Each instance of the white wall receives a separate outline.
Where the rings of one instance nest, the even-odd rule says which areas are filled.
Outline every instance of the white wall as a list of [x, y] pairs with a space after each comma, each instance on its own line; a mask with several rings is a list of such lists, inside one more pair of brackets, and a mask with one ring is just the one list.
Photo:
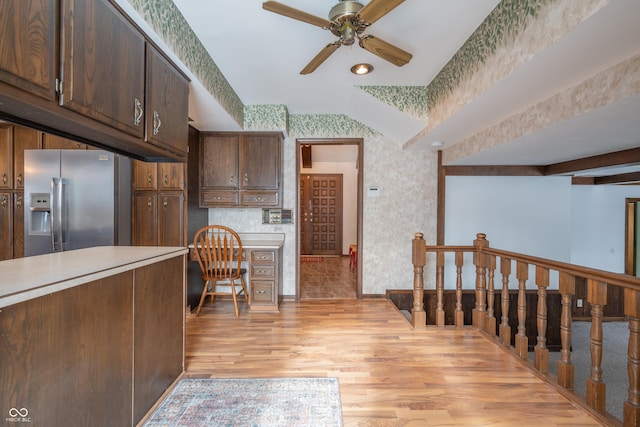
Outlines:
[[625, 239], [625, 220], [626, 216], [625, 203], [625, 198], [640, 198], [640, 187], [635, 185], [600, 185], [596, 186], [572, 186], [572, 228], [571, 263], [618, 273], [624, 273]]
[[[477, 232], [486, 233], [492, 247], [619, 273], [624, 273], [625, 197], [640, 197], [640, 186], [572, 186], [570, 177], [466, 177], [450, 176], [446, 180], [445, 245], [471, 245]], [[455, 269], [452, 258], [447, 260], [445, 275], [447, 288], [455, 287]], [[475, 274], [470, 258], [465, 260], [464, 277]], [[528, 286], [535, 286], [533, 271], [530, 270]]]

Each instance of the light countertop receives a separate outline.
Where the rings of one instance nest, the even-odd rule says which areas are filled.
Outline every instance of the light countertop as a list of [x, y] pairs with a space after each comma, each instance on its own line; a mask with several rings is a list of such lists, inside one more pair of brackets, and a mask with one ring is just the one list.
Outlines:
[[[242, 233], [238, 232], [244, 250], [245, 249], [278, 249], [284, 245], [285, 240], [284, 233]], [[193, 248], [193, 244], [189, 244], [189, 248]]]
[[0, 262], [0, 308], [99, 279], [188, 253], [187, 249], [183, 247], [104, 246], [8, 260]]

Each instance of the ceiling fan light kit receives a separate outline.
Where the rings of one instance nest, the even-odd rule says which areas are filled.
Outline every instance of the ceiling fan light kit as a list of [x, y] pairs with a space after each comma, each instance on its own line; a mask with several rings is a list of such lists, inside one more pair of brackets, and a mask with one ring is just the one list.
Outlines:
[[410, 61], [412, 57], [410, 53], [371, 35], [362, 35], [365, 29], [400, 5], [405, 0], [372, 0], [365, 6], [355, 0], [342, 0], [332, 7], [328, 15], [328, 20], [318, 17], [274, 1], [267, 1], [263, 3], [263, 9], [331, 31], [339, 40], [324, 47], [299, 74], [308, 74], [313, 72], [338, 48], [343, 45], [352, 46], [357, 38], [360, 47], [389, 62], [399, 67], [404, 65]]

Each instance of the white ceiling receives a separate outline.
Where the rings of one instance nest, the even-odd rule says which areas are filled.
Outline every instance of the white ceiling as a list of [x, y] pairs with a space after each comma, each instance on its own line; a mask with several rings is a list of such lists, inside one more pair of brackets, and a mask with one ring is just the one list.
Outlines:
[[[403, 144], [424, 129], [426, 124], [383, 104], [355, 87], [361, 85], [426, 86], [497, 4], [499, 0], [407, 0], [367, 29], [365, 34], [371, 34], [414, 54], [411, 62], [403, 67], [397, 67], [355, 45], [350, 47], [342, 46], [313, 73], [303, 76], [298, 73], [323, 47], [337, 39], [330, 31], [263, 10], [261, 0], [224, 1], [198, 0], [173, 0], [244, 104], [285, 104], [291, 114], [345, 114], [379, 131]], [[445, 149], [495, 123], [640, 52], [640, 0], [612, 0], [609, 4], [553, 45], [431, 132], [421, 136], [413, 147], [427, 150], [433, 140], [443, 141]], [[553, 126], [456, 161], [455, 164], [547, 164], [640, 146], [640, 97], [636, 96], [594, 112]], [[337, 0], [279, 0], [284, 4], [308, 13], [324, 18]], [[223, 130], [226, 124], [209, 111], [190, 111], [194, 126], [201, 130]], [[201, 100], [190, 105], [211, 105], [216, 103], [195, 81], [191, 97]], [[368, 62], [376, 68], [370, 76], [354, 76], [348, 69], [357, 62]]]

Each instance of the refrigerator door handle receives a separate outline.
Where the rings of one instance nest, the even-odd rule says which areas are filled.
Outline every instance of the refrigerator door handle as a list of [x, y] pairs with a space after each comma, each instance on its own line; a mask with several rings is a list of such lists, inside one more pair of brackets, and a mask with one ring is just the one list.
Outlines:
[[51, 221], [51, 232], [52, 252], [59, 252], [63, 250], [63, 214], [64, 216], [63, 208], [63, 179], [54, 177], [51, 181], [52, 192]]

